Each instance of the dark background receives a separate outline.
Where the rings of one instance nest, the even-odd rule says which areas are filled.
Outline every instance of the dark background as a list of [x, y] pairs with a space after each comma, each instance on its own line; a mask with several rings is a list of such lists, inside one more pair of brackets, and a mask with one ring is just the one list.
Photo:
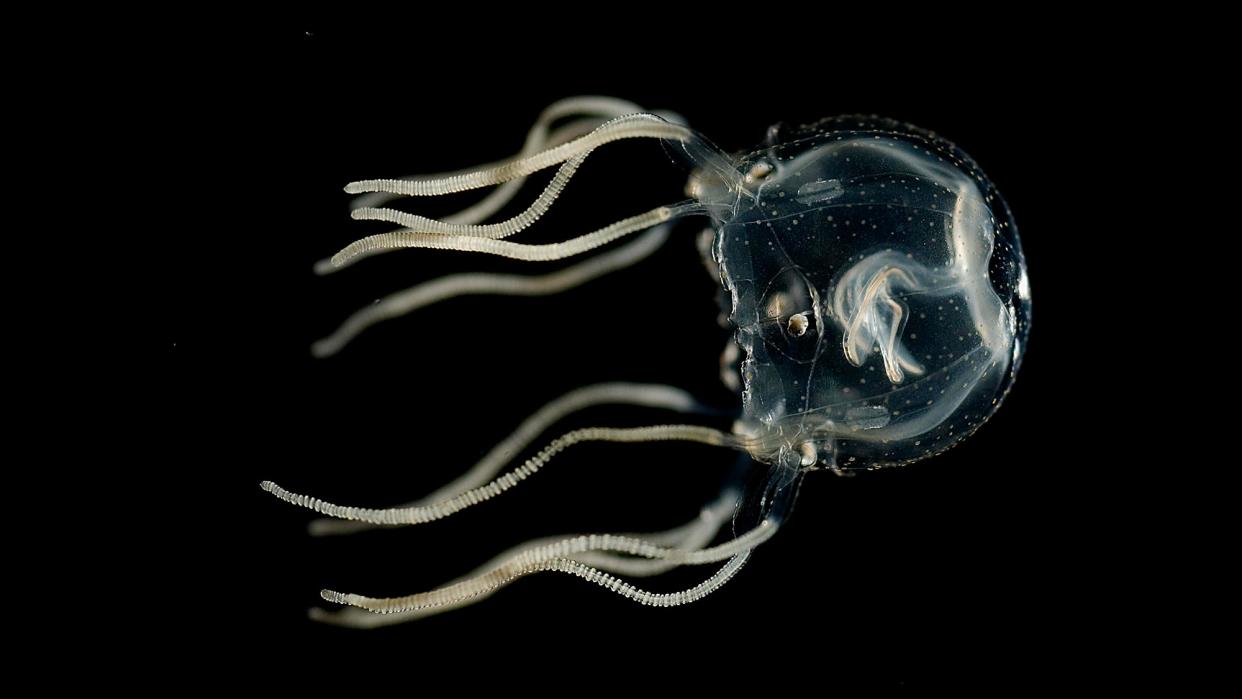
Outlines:
[[[344, 31], [330, 22], [307, 21], [239, 41], [225, 34], [204, 41], [193, 93], [177, 92], [155, 108], [193, 120], [185, 135], [191, 160], [204, 166], [189, 178], [215, 195], [189, 222], [191, 232], [162, 247], [159, 374], [165, 409], [153, 418], [171, 446], [170, 481], [190, 494], [194, 515], [154, 534], [152, 563], [167, 588], [190, 596], [193, 613], [161, 616], [170, 640], [220, 634], [209, 661], [311, 677], [357, 674], [369, 683], [455, 678], [467, 686], [527, 686], [557, 678], [641, 691], [654, 683], [640, 668], [657, 667], [678, 679], [750, 678], [777, 688], [797, 678], [833, 684], [1022, 686], [1065, 669], [1094, 628], [1091, 614], [1067, 609], [1084, 603], [1076, 489], [1061, 474], [1080, 465], [1054, 436], [1078, 418], [1065, 407], [1081, 358], [1065, 349], [1079, 325], [1076, 301], [1092, 243], [1072, 226], [1079, 200], [1066, 183], [1066, 150], [1092, 69], [1030, 57], [1070, 50], [1075, 40], [983, 40], [939, 25], [880, 28], [862, 21], [825, 25], [792, 17], [726, 29], [674, 20], [630, 31], [598, 17], [563, 35], [514, 32], [501, 21], [479, 31], [466, 12], [395, 33]], [[322, 587], [382, 596], [429, 589], [530, 537], [562, 533], [656, 530], [685, 521], [715, 492], [734, 459], [709, 447], [677, 444], [577, 446], [516, 491], [434, 525], [314, 541], [303, 533], [311, 514], [276, 501], [257, 487], [263, 478], [340, 503], [382, 506], [418, 497], [468, 467], [534, 409], [576, 386], [616, 380], [669, 382], [721, 406], [735, 400], [717, 380], [717, 359], [729, 335], [716, 325], [716, 289], [694, 251], [697, 221], [686, 221], [655, 258], [560, 296], [531, 299], [479, 297], [450, 301], [368, 330], [338, 357], [316, 362], [307, 347], [369, 301], [447, 272], [551, 269], [459, 254], [422, 251], [388, 254], [324, 279], [310, 273], [313, 262], [377, 227], [350, 221], [343, 185], [350, 180], [457, 169], [514, 154], [541, 108], [558, 98], [602, 93], [677, 112], [726, 151], [749, 149], [772, 123], [856, 112], [884, 114], [940, 132], [974, 157], [1006, 197], [1017, 220], [1032, 278], [1034, 318], [1028, 351], [1014, 390], [995, 417], [966, 442], [926, 463], [845, 479], [818, 472], [807, 479], [793, 517], [730, 584], [698, 604], [666, 610], [645, 609], [567, 575], [532, 575], [476, 606], [401, 626], [362, 633], [312, 624], [304, 616]], [[682, 197], [685, 173], [653, 143], [628, 141], [594, 153], [548, 215], [519, 239], [538, 243], [563, 239]], [[600, 408], [569, 419], [545, 437], [580, 426], [680, 421], [661, 412]], [[683, 589], [708, 571], [641, 581], [654, 590]], [[464, 196], [412, 209], [442, 215], [472, 200]], [[538, 178], [512, 204], [519, 211], [542, 187]]]

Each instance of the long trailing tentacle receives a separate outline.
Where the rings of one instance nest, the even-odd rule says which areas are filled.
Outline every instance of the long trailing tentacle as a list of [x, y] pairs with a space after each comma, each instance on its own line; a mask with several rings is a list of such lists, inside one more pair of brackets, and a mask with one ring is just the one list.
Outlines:
[[[507, 237], [529, 226], [545, 213], [591, 151], [587, 151], [566, 161], [533, 204], [523, 212], [503, 222], [485, 225], [477, 225], [495, 213], [514, 196], [527, 178], [522, 177], [503, 183], [485, 199], [461, 212], [436, 220], [389, 208], [379, 208], [378, 196], [390, 199], [400, 196], [383, 192], [365, 194], [356, 198], [351, 215], [354, 219], [386, 221], [424, 232], [499, 238]], [[629, 102], [607, 98], [573, 98], [556, 104], [544, 111], [529, 135], [519, 158], [531, 156], [547, 143], [554, 147], [589, 134], [606, 123], [597, 118], [579, 119], [548, 134], [546, 125], [553, 120], [574, 112], [593, 113], [612, 118], [643, 112], [641, 108]], [[402, 178], [408, 180], [442, 179], [467, 174], [473, 170], [420, 177]], [[496, 163], [485, 167], [497, 167]]]
[[745, 444], [742, 438], [709, 427], [694, 425], [659, 425], [634, 428], [611, 428], [593, 427], [574, 430], [555, 440], [537, 454], [512, 471], [486, 484], [447, 499], [421, 507], [376, 509], [336, 505], [310, 496], [291, 492], [270, 481], [263, 481], [260, 487], [282, 500], [333, 517], [385, 525], [402, 525], [426, 523], [444, 518], [469, 507], [489, 500], [514, 487], [540, 470], [554, 455], [575, 444], [593, 441], [628, 443], [663, 441], [690, 441], [716, 446], [742, 448]]
[[[614, 382], [581, 387], [552, 400], [523, 421], [514, 432], [500, 442], [469, 470], [451, 482], [424, 497], [400, 506], [406, 508], [414, 508], [430, 506], [457, 496], [487, 483], [521, 452], [550, 427], [568, 415], [593, 406], [611, 404], [657, 408], [685, 413], [713, 413], [717, 411], [704, 405], [684, 390], [669, 385]], [[309, 530], [312, 536], [344, 534], [372, 529], [379, 525], [364, 522], [327, 518], [321, 518], [310, 521]]]
[[347, 246], [330, 259], [334, 266], [341, 267], [375, 251], [405, 248], [416, 248], [476, 252], [526, 261], [553, 261], [581, 254], [641, 230], [699, 210], [698, 204], [686, 203], [674, 207], [662, 206], [642, 214], [624, 219], [590, 233], [562, 242], [538, 245], [517, 243], [470, 236], [458, 236], [402, 231], [379, 234], [363, 238]]
[[356, 220], [373, 220], [394, 223], [420, 232], [483, 237], [498, 239], [508, 237], [530, 226], [548, 210], [589, 154], [584, 153], [564, 162], [536, 200], [524, 211], [504, 221], [491, 224], [476, 224], [437, 220], [390, 208], [365, 207], [354, 209], [350, 216]]
[[[528, 178], [520, 177], [498, 185], [478, 202], [458, 212], [446, 215], [438, 220], [446, 223], [466, 225], [481, 223], [497, 213], [512, 200], [527, 182]], [[613, 117], [642, 110], [636, 107], [627, 111], [611, 114], [607, 117], [587, 117], [568, 122], [547, 134], [546, 141], [540, 140], [535, 146], [523, 149], [518, 158], [536, 153], [541, 148], [558, 146], [588, 134]], [[391, 201], [402, 198], [402, 195], [385, 192], [373, 192], [355, 196], [350, 203], [351, 211], [379, 208]], [[447, 177], [472, 171], [481, 167], [494, 167], [504, 161], [499, 161], [453, 172], [427, 175], [414, 175], [401, 178], [411, 180]]]
[[[441, 247], [406, 243], [430, 234], [497, 239], [504, 238], [528, 227], [544, 214], [589, 153], [596, 148], [613, 141], [629, 138], [654, 138], [688, 142], [695, 138], [694, 133], [682, 125], [671, 123], [653, 113], [630, 113], [606, 122], [587, 134], [540, 152], [520, 155], [516, 158], [476, 170], [465, 171], [445, 176], [405, 180], [372, 180], [350, 183], [345, 189], [351, 193], [368, 192], [389, 194], [395, 196], [434, 196], [520, 180], [532, 173], [558, 163], [564, 164], [536, 201], [525, 211], [506, 221], [484, 225], [477, 223], [494, 211], [475, 212], [441, 221], [391, 209], [368, 206], [356, 208], [352, 215], [355, 219], [382, 220], [397, 223], [408, 227], [367, 237], [347, 247], [329, 259], [315, 263], [316, 274], [327, 274], [365, 257], [406, 247]], [[652, 212], [614, 224], [610, 229], [650, 216]], [[659, 221], [649, 220], [645, 224], [628, 232], [652, 225]], [[505, 201], [512, 197], [512, 192], [506, 192]], [[607, 107], [617, 108], [623, 105], [611, 104]]]
[[470, 236], [497, 239], [506, 238], [530, 226], [548, 210], [585, 159], [585, 154], [573, 158], [563, 164], [535, 201], [523, 212], [504, 221], [491, 224], [466, 224], [440, 221], [390, 208], [360, 208], [351, 211], [351, 217], [356, 220], [372, 220], [392, 223], [424, 233]]
[[[501, 240], [530, 226], [545, 213], [592, 150], [612, 141], [630, 138], [654, 138], [681, 143], [687, 149], [701, 146], [692, 131], [651, 114], [630, 114], [610, 120], [586, 134], [569, 139], [568, 133], [585, 128], [592, 119], [577, 121], [549, 134], [549, 123], [587, 105], [579, 103], [558, 114], [555, 104], [541, 115], [519, 157], [471, 171], [405, 180], [373, 180], [351, 183], [345, 190], [362, 196], [353, 218], [393, 222], [408, 229], [366, 237], [346, 247], [329, 261], [335, 269], [377, 252], [411, 247], [479, 252], [530, 261], [556, 260], [586, 252], [630, 234], [704, 209], [695, 202], [657, 208], [573, 239], [547, 245], [525, 245]], [[719, 503], [694, 523], [645, 539], [634, 535], [602, 534], [529, 542], [479, 572], [435, 590], [399, 598], [374, 598], [323, 590], [324, 599], [402, 620], [473, 603], [519, 578], [542, 570], [573, 574], [645, 605], [672, 606], [697, 601], [722, 586], [745, 564], [754, 549], [774, 533], [778, 519], [764, 518], [755, 528], [729, 542], [703, 549], [717, 534], [726, 516]], [[437, 520], [501, 494], [540, 470], [554, 455], [572, 445], [587, 441], [632, 442], [682, 440], [745, 450], [747, 439], [697, 425], [663, 425], [635, 428], [586, 428], [566, 433], [512, 471], [488, 482], [512, 456], [548, 426], [536, 424], [533, 434], [524, 432], [537, 414], [468, 473], [412, 506], [382, 509], [345, 507], [291, 492], [267, 480], [261, 486], [278, 498], [360, 526], [413, 524]], [[660, 244], [646, 248], [639, 243], [668, 236], [662, 229], [600, 258], [542, 277], [512, 277], [497, 275], [461, 275], [433, 281], [391, 297], [382, 312], [355, 314], [335, 336], [339, 346], [373, 322], [456, 295], [467, 293], [538, 294], [561, 290], [638, 261]], [[501, 185], [478, 204], [440, 221], [377, 206], [392, 196], [434, 196]], [[671, 593], [653, 593], [616, 578], [610, 572], [649, 576], [676, 566], [713, 563], [728, 561], [705, 581], [689, 589]], [[559, 163], [561, 167], [533, 204], [516, 216], [498, 223], [477, 225], [510, 200], [526, 176]], [[621, 106], [614, 103], [596, 105], [600, 114]], [[352, 626], [348, 620], [339, 612], [332, 619]]]
[[506, 238], [532, 225], [547, 211], [584, 160], [584, 154], [564, 163], [536, 200], [524, 211], [504, 221], [491, 224], [478, 224], [436, 220], [395, 209], [367, 207], [355, 209], [351, 212], [352, 219], [381, 221], [398, 224], [404, 228], [370, 236], [348, 246], [332, 257], [316, 263], [315, 270], [317, 274], [328, 274], [367, 257], [411, 246], [392, 244], [391, 241], [409, 239], [408, 235], [447, 235], [493, 239]]
[[[575, 575], [644, 605], [665, 607], [691, 603], [708, 595], [729, 580], [746, 561], [752, 550], [772, 536], [777, 528], [776, 520], [764, 519], [753, 529], [730, 541], [711, 548], [689, 551], [657, 546], [644, 540], [612, 535], [589, 535], [567, 539], [518, 554], [485, 574], [431, 591], [395, 598], [375, 598], [323, 589], [321, 596], [328, 601], [352, 606], [383, 614], [456, 604], [485, 594], [524, 576], [539, 572], [556, 571]], [[593, 551], [609, 551], [650, 558], [663, 559], [681, 565], [698, 565], [729, 559], [727, 563], [705, 582], [686, 590], [670, 593], [651, 593], [574, 559], [573, 555]]]
[[496, 185], [516, 178], [523, 177], [587, 153], [610, 142], [634, 138], [652, 138], [685, 142], [694, 139], [694, 133], [683, 126], [671, 123], [656, 115], [648, 113], [639, 113], [622, 116], [609, 121], [585, 136], [529, 156], [515, 158], [487, 168], [441, 178], [409, 180], [391, 179], [366, 180], [349, 183], [345, 189], [347, 193], [384, 192], [406, 196], [436, 196]]
[[[589, 134], [613, 118], [644, 111], [641, 107], [628, 101], [596, 96], [585, 96], [564, 99], [546, 108], [530, 131], [518, 158], [529, 157], [545, 147], [555, 147]], [[408, 214], [401, 220], [405, 226], [449, 227], [438, 229], [440, 233], [471, 234], [471, 227], [482, 222], [497, 212], [514, 197], [527, 180], [524, 176], [500, 184], [482, 200], [457, 213], [446, 216], [438, 221]], [[585, 155], [568, 164], [546, 189], [543, 196], [525, 212], [507, 222], [494, 225], [503, 227], [484, 229], [488, 234], [503, 237], [529, 225], [543, 213]], [[395, 210], [376, 208], [402, 195], [385, 192], [373, 192], [357, 196], [351, 203], [354, 218], [389, 218], [403, 214]], [[402, 178], [407, 180], [441, 179], [469, 173], [479, 169], [497, 167], [502, 161], [453, 172]], [[327, 274], [337, 270], [329, 258], [315, 263], [316, 274]], [[559, 119], [584, 114], [589, 116], [566, 123], [554, 129], [549, 126]], [[659, 116], [678, 123], [685, 122], [680, 115], [659, 111]]]
[[[527, 157], [546, 147], [559, 145], [589, 133], [611, 118], [645, 111], [642, 107], [629, 101], [603, 96], [577, 96], [563, 99], [551, 104], [542, 111], [529, 131], [517, 158]], [[526, 179], [519, 178], [503, 184], [477, 203], [457, 213], [443, 218], [447, 222], [467, 224], [481, 222], [497, 212], [514, 197]], [[385, 192], [375, 192], [357, 196], [351, 203], [351, 208], [355, 209], [381, 206], [399, 196]], [[460, 174], [484, 167], [493, 167], [501, 163], [497, 162], [462, 170], [435, 174], [411, 175], [400, 179], [412, 180], [442, 178]], [[553, 129], [553, 123], [572, 117], [581, 117]], [[682, 122], [679, 116], [662, 114], [671, 121]]]
[[[714, 501], [702, 509], [698, 517], [673, 529], [653, 533], [620, 535], [645, 539], [657, 545], [691, 551], [703, 548], [715, 538], [738, 504], [740, 493], [729, 487]], [[501, 590], [505, 585], [498, 586], [455, 603], [388, 614], [375, 614], [357, 607], [348, 607], [331, 610], [320, 607], [312, 607], [308, 613], [311, 620], [349, 628], [371, 628], [405, 623], [477, 603]], [[574, 560], [607, 572], [637, 577], [658, 575], [677, 566], [676, 562], [659, 559], [636, 558], [612, 552], [592, 551], [569, 556]], [[451, 585], [484, 575], [519, 555], [564, 540], [564, 536], [540, 538], [521, 544], [501, 553], [469, 573], [447, 583]], [[320, 520], [335, 524], [358, 524], [333, 520]]]
[[[713, 502], [701, 510], [697, 518], [678, 527], [665, 531], [645, 534], [637, 533], [625, 533], [618, 536], [645, 540], [655, 545], [689, 552], [702, 549], [714, 540], [737, 506], [741, 493], [733, 489], [727, 489]], [[670, 558], [640, 558], [608, 551], [587, 551], [569, 557], [579, 562], [608, 572], [635, 577], [649, 577], [659, 575], [681, 565], [677, 560]], [[554, 539], [549, 538], [541, 544], [553, 543]]]
[[320, 359], [336, 354], [354, 338], [370, 326], [454, 297], [468, 295], [491, 295], [534, 296], [555, 294], [586, 283], [607, 274], [638, 263], [658, 250], [668, 238], [671, 223], [655, 227], [627, 244], [560, 270], [544, 275], [509, 275], [472, 273], [444, 276], [393, 294], [354, 313], [334, 333], [312, 345], [312, 354]]
[[[670, 123], [655, 114], [637, 113], [614, 118], [588, 134], [539, 153], [519, 157], [484, 170], [428, 179], [402, 180], [402, 186], [379, 186], [382, 191], [430, 195], [501, 182], [568, 158], [537, 200], [524, 212], [506, 221], [487, 225], [439, 221], [395, 210], [366, 207], [354, 211], [354, 218], [385, 220], [408, 226], [400, 230], [368, 236], [354, 242], [316, 266], [316, 270], [338, 269], [376, 253], [406, 248], [423, 248], [481, 252], [526, 261], [551, 261], [581, 254], [633, 233], [664, 224], [677, 217], [701, 211], [702, 207], [694, 202], [656, 208], [570, 240], [544, 245], [527, 245], [500, 240], [527, 227], [544, 214], [584, 159], [593, 149], [618, 138], [653, 137], [688, 141], [693, 135], [686, 127]], [[651, 253], [656, 246], [638, 244], [578, 266], [538, 278], [497, 275], [456, 275], [409, 289], [356, 312], [331, 336], [313, 345], [312, 352], [317, 357], [329, 356], [371, 324], [459, 294], [535, 295], [555, 293], [634, 263]], [[539, 130], [562, 114], [585, 109], [605, 113], [634, 105], [604, 98], [580, 98], [546, 110], [526, 146], [539, 145], [545, 134]], [[662, 232], [649, 238], [665, 240], [668, 233]], [[368, 188], [355, 182], [348, 189]]]
[[[478, 205], [467, 210], [471, 215], [467, 217], [460, 214], [437, 220], [395, 209], [364, 206], [354, 208], [350, 216], [356, 220], [372, 220], [393, 223], [418, 232], [481, 237], [496, 239], [506, 238], [528, 228], [547, 212], [589, 154], [589, 150], [564, 162], [536, 200], [524, 211], [504, 221], [490, 224], [478, 223], [486, 217], [474, 212]], [[521, 185], [525, 178], [505, 182], [502, 186]], [[512, 194], [508, 194], [506, 201], [512, 198]], [[570, 127], [577, 128], [577, 122]], [[488, 216], [495, 211], [487, 211]], [[587, 120], [598, 125], [594, 120]]]

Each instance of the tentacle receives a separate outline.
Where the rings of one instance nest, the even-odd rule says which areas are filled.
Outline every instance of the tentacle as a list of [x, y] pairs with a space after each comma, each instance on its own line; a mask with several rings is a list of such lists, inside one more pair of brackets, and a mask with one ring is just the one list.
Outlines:
[[[401, 506], [405, 508], [429, 507], [484, 485], [498, 474], [511, 460], [551, 426], [570, 414], [596, 405], [611, 404], [629, 405], [658, 408], [686, 413], [712, 411], [688, 393], [675, 387], [656, 384], [606, 383], [583, 387], [565, 394], [543, 406], [519, 425], [513, 433], [499, 443], [468, 471], [450, 483], [420, 499]], [[333, 519], [315, 519], [310, 524], [310, 533], [316, 536], [349, 533], [373, 528], [377, 526], [366, 522]]]
[[342, 506], [326, 502], [317, 498], [291, 492], [270, 481], [261, 482], [261, 487], [281, 500], [333, 517], [389, 525], [416, 524], [438, 520], [474, 505], [484, 502], [514, 487], [537, 472], [556, 454], [572, 445], [589, 441], [619, 442], [625, 443], [661, 441], [691, 441], [717, 446], [743, 448], [745, 442], [740, 438], [712, 428], [694, 425], [660, 425], [634, 428], [586, 428], [572, 431], [557, 439], [516, 469], [484, 485], [467, 491], [448, 499], [422, 507], [377, 509]]
[[[715, 538], [737, 505], [740, 493], [733, 489], [726, 489], [715, 501], [702, 509], [698, 517], [682, 525], [665, 531], [646, 534], [627, 534], [622, 536], [645, 539], [657, 545], [691, 551], [703, 548]], [[479, 602], [502, 589], [502, 585], [459, 602], [433, 607], [382, 614], [377, 614], [355, 607], [328, 610], [321, 607], [311, 608], [308, 613], [312, 620], [350, 628], [370, 628], [399, 624], [442, 613]], [[607, 572], [639, 577], [658, 575], [677, 566], [676, 562], [659, 559], [642, 559], [609, 552], [587, 552], [570, 556], [574, 560]], [[503, 552], [464, 576], [450, 581], [451, 585], [484, 575], [515, 557], [560, 541], [565, 537], [545, 537], [527, 542]], [[330, 523], [357, 524], [332, 520], [322, 520]]]
[[[543, 110], [528, 133], [522, 148], [516, 158], [527, 157], [548, 146], [557, 146], [589, 133], [610, 119], [620, 116], [647, 111], [638, 105], [628, 101], [602, 96], [580, 96], [559, 100]], [[486, 198], [456, 214], [443, 218], [448, 222], [467, 224], [485, 220], [503, 207], [523, 185], [525, 178], [519, 178], [505, 183], [490, 193]], [[385, 192], [375, 192], [358, 196], [350, 203], [353, 209], [380, 206], [400, 196]], [[501, 161], [463, 170], [435, 174], [413, 175], [401, 178], [407, 180], [440, 179], [498, 165]], [[580, 115], [590, 115], [551, 129], [553, 122]], [[668, 119], [675, 122], [681, 119]]]
[[566, 161], [560, 168], [536, 200], [523, 212], [504, 221], [492, 224], [466, 224], [439, 221], [414, 214], [390, 208], [360, 208], [353, 211], [350, 216], [356, 220], [372, 220], [393, 223], [421, 233], [428, 233], [469, 236], [497, 239], [506, 238], [530, 226], [546, 212], [587, 157], [583, 154]]
[[[702, 509], [697, 519], [673, 529], [649, 534], [629, 533], [620, 536], [646, 540], [656, 545], [688, 552], [702, 549], [714, 540], [737, 506], [741, 494], [730, 488], [715, 501]], [[589, 551], [569, 556], [574, 560], [608, 572], [637, 577], [649, 577], [661, 574], [681, 565], [678, 561], [667, 558], [637, 558], [612, 552]]]
[[436, 196], [496, 185], [519, 177], [523, 177], [589, 152], [607, 143], [630, 138], [653, 138], [678, 141], [693, 140], [693, 132], [683, 126], [671, 123], [654, 114], [639, 113], [619, 117], [606, 123], [587, 135], [527, 157], [519, 157], [488, 168], [442, 178], [411, 180], [383, 179], [359, 181], [348, 184], [345, 189], [347, 193], [384, 192], [407, 196]]
[[627, 244], [552, 273], [536, 276], [472, 273], [444, 276], [391, 295], [354, 313], [331, 335], [314, 343], [311, 354], [322, 359], [337, 353], [356, 336], [372, 325], [454, 297], [466, 295], [491, 295], [534, 296], [555, 294], [579, 286], [604, 275], [633, 265], [651, 255], [667, 240], [671, 224], [667, 223], [656, 227]]
[[[437, 220], [391, 208], [378, 208], [374, 206], [356, 206], [350, 216], [356, 220], [372, 220], [393, 223], [421, 233], [433, 233], [482, 237], [494, 239], [506, 238], [532, 225], [548, 210], [589, 154], [589, 151], [565, 161], [537, 199], [524, 211], [504, 221], [491, 224], [479, 224], [475, 219], [481, 220], [487, 216], [477, 216], [478, 205], [465, 211], [471, 214], [468, 218], [458, 214], [441, 220]], [[502, 188], [515, 183], [520, 186], [525, 177], [505, 183]], [[574, 128], [580, 128], [581, 122], [574, 122]], [[584, 120], [595, 124], [599, 126], [597, 120]], [[503, 204], [512, 198], [510, 193]], [[485, 212], [489, 216], [496, 211]], [[511, 191], [516, 192], [517, 187], [513, 187]]]
[[[560, 101], [546, 109], [529, 134], [519, 158], [533, 155], [546, 145], [557, 146], [591, 133], [612, 118], [643, 111], [638, 105], [622, 100], [604, 97], [578, 97]], [[428, 232], [441, 232], [453, 234], [472, 234], [472, 225], [480, 223], [498, 211], [513, 198], [527, 180], [524, 176], [501, 184], [480, 202], [438, 221], [393, 210], [376, 208], [402, 195], [385, 192], [375, 192], [357, 196], [351, 204], [354, 218], [386, 220], [400, 216], [399, 223], [420, 230], [430, 227], [448, 227]], [[494, 237], [505, 237], [529, 225], [541, 216], [584, 158], [584, 154], [562, 168], [563, 173], [546, 189], [543, 196], [522, 215], [496, 226], [507, 226], [503, 229], [485, 229]], [[589, 113], [597, 116], [574, 120], [548, 133], [548, 123], [577, 113]], [[479, 167], [448, 173], [410, 177], [404, 179], [439, 179], [468, 174]], [[329, 259], [317, 261], [314, 268], [317, 274], [324, 275], [338, 270]], [[685, 121], [679, 115], [660, 111], [659, 116], [680, 123]], [[502, 163], [491, 163], [480, 168], [494, 167]]]
[[[357, 607], [383, 614], [455, 604], [477, 597], [529, 574], [546, 571], [557, 571], [575, 575], [645, 605], [667, 607], [694, 602], [719, 588], [741, 568], [754, 548], [772, 536], [778, 528], [774, 521], [765, 519], [750, 531], [728, 542], [711, 548], [689, 551], [660, 547], [643, 540], [611, 535], [589, 535], [564, 540], [522, 553], [483, 575], [431, 591], [397, 598], [375, 598], [323, 589], [321, 596], [328, 601]], [[573, 555], [591, 551], [613, 551], [630, 555], [664, 559], [683, 565], [707, 564], [729, 558], [729, 562], [706, 581], [690, 589], [672, 593], [653, 593], [636, 587], [607, 573], [572, 559]]]
[[527, 261], [549, 261], [562, 259], [584, 253], [633, 233], [697, 210], [693, 204], [685, 204], [675, 207], [661, 207], [645, 213], [625, 219], [590, 233], [562, 242], [540, 245], [520, 244], [507, 241], [467, 236], [457, 236], [400, 231], [369, 236], [352, 243], [331, 258], [331, 264], [339, 268], [377, 251], [405, 248], [418, 248], [477, 252]]

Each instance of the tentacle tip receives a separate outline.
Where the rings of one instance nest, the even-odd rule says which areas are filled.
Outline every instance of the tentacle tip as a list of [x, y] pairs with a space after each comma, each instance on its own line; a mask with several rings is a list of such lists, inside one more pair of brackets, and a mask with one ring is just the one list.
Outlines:
[[371, 190], [366, 187], [364, 182], [353, 182], [349, 183], [344, 187], [344, 191], [349, 194], [358, 194], [369, 193]]
[[323, 623], [330, 623], [334, 621], [335, 614], [332, 612], [319, 607], [312, 607], [307, 609], [307, 617], [312, 621]]
[[260, 488], [266, 492], [272, 493], [276, 488], [278, 486], [273, 482], [268, 480], [265, 480], [260, 483]]
[[323, 276], [335, 272], [338, 268], [333, 262], [331, 258], [326, 258], [318, 261], [314, 264], [313, 270], [316, 275]]
[[320, 590], [320, 595], [323, 600], [333, 603], [347, 605], [352, 603], [348, 600], [353, 595], [349, 595], [325, 588]]
[[311, 346], [310, 351], [312, 356], [317, 359], [322, 359], [335, 355], [339, 349], [336, 343], [332, 342], [330, 338], [326, 338], [315, 342]]

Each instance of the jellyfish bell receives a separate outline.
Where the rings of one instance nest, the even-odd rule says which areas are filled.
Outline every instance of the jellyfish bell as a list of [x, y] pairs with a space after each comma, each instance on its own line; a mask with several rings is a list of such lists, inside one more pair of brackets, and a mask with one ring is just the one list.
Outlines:
[[763, 146], [737, 159], [732, 177], [701, 169], [692, 174], [688, 190], [698, 196], [713, 219], [714, 239], [709, 252], [725, 293], [724, 302], [740, 352], [743, 416], [736, 430], [758, 438], [750, 453], [762, 462], [825, 466], [839, 473], [904, 464], [939, 453], [969, 435], [996, 410], [1016, 375], [1029, 325], [1030, 301], [1016, 227], [1004, 200], [972, 159], [946, 140], [914, 126], [876, 117], [843, 115], [796, 128], [772, 127]]
[[[620, 404], [698, 416], [721, 413], [672, 386], [621, 383], [584, 386], [545, 405], [466, 473], [421, 500], [391, 508], [346, 507], [290, 491], [267, 480], [261, 487], [279, 498], [330, 517], [312, 523], [312, 534], [324, 535], [436, 521], [499, 496], [534, 476], [559, 454], [582, 442], [685, 441], [740, 451], [742, 468], [696, 518], [677, 528], [643, 535], [594, 534], [528, 541], [443, 587], [402, 597], [376, 598], [325, 590], [322, 597], [347, 608], [313, 613], [318, 620], [361, 628], [403, 621], [473, 603], [525, 575], [549, 570], [574, 575], [648, 606], [694, 603], [725, 584], [784, 522], [806, 473], [823, 467], [840, 474], [907, 463], [941, 452], [969, 435], [994, 413], [1012, 383], [1022, 356], [1030, 315], [1029, 285], [1015, 226], [1003, 200], [975, 163], [954, 145], [924, 130], [880, 117], [836, 117], [799, 127], [772, 126], [762, 146], [740, 157], [727, 154], [684, 125], [611, 98], [587, 97], [559, 101], [541, 114], [518, 157], [471, 171], [350, 183], [346, 190], [357, 195], [353, 218], [389, 222], [401, 228], [359, 239], [316, 267], [323, 274], [375, 255], [410, 248], [468, 251], [539, 263], [575, 257], [638, 233], [635, 238], [571, 265], [539, 275], [466, 274], [443, 277], [397, 293], [358, 312], [312, 349], [318, 357], [332, 356], [369, 326], [460, 295], [534, 295], [558, 293], [643, 261], [667, 240], [674, 221], [705, 215], [711, 224], [699, 247], [721, 285], [723, 318], [734, 334], [721, 359], [724, 382], [741, 394], [729, 432], [693, 423], [624, 428], [590, 427], [564, 433], [506, 473], [505, 466], [563, 417], [602, 404]], [[591, 151], [611, 143], [638, 138], [661, 140], [690, 164], [686, 201], [648, 210], [562, 242], [533, 245], [508, 240], [536, 223], [562, 193]], [[495, 186], [485, 200], [439, 221], [383, 206], [391, 198], [434, 196]], [[724, 563], [692, 589], [650, 592], [616, 576], [651, 576], [679, 566]], [[508, 219], [487, 223], [518, 191], [528, 175], [556, 166], [556, 172], [532, 205]], [[720, 537], [732, 512], [733, 536]]]

